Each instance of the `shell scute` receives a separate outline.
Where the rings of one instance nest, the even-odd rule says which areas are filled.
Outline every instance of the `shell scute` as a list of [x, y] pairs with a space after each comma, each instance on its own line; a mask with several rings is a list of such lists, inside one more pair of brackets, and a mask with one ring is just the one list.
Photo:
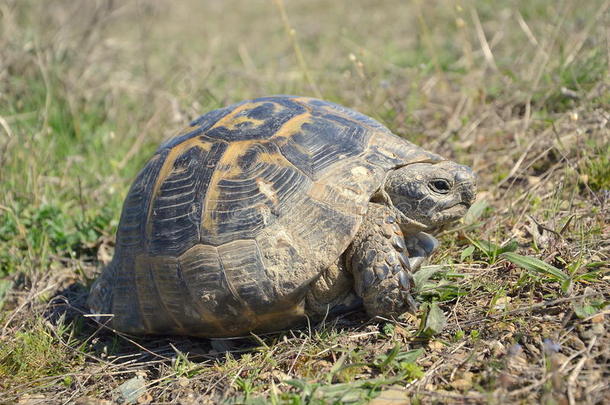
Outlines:
[[356, 111], [335, 103], [316, 99], [308, 99], [307, 104], [313, 107], [318, 108], [322, 111], [326, 111], [332, 114], [339, 114], [352, 120], [373, 130], [387, 133], [391, 133], [387, 128], [377, 121], [367, 116]]
[[149, 210], [147, 232], [148, 250], [151, 255], [179, 255], [200, 240], [200, 220], [203, 207], [202, 201], [204, 200], [210, 180], [214, 172], [214, 167], [210, 167], [207, 162], [221, 155], [226, 146], [221, 143], [211, 144], [208, 151], [198, 146], [191, 147], [178, 156], [167, 170], [167, 175], [157, 179], [156, 192]]
[[338, 116], [327, 114], [321, 117], [313, 114], [308, 122], [302, 124], [299, 131], [295, 133], [279, 145], [282, 154], [292, 163], [298, 167], [310, 177], [315, 180], [319, 179], [327, 168], [341, 160], [361, 154], [366, 147], [370, 133], [363, 127], [352, 121], [342, 119]]
[[256, 313], [265, 311], [269, 306], [273, 304], [274, 293], [273, 292], [274, 288], [270, 281], [266, 276], [261, 254], [255, 240], [238, 240], [223, 245], [218, 248], [220, 258], [224, 272], [231, 290], [235, 296], [244, 304], [244, 308], [249, 312], [251, 317], [256, 317]]
[[251, 102], [240, 104], [234, 110], [217, 121], [205, 134], [208, 138], [219, 139], [226, 141], [233, 141], [263, 139], [267, 139], [275, 136], [282, 126], [293, 118], [307, 111], [304, 107], [294, 102], [287, 99], [262, 100], [258, 99]]
[[280, 154], [277, 146], [270, 142], [262, 143], [251, 143], [248, 149], [241, 148], [228, 160], [226, 170], [218, 166], [209, 186], [205, 201], [205, 209], [202, 216], [201, 235], [202, 243], [218, 245], [237, 239], [254, 238], [259, 232], [286, 212], [287, 208], [292, 207], [296, 199], [312, 182]]
[[161, 169], [166, 157], [167, 152], [156, 154], [146, 165], [137, 176], [123, 204], [123, 208], [120, 221], [120, 226], [117, 232], [117, 245], [119, 248], [138, 249], [142, 244], [142, 236], [145, 232], [147, 220], [146, 216], [153, 197], [153, 190], [158, 174]]
[[164, 149], [170, 149], [182, 143], [187, 140], [204, 133], [223, 117], [231, 112], [234, 108], [234, 106], [230, 106], [224, 108], [213, 110], [192, 121], [188, 127], [176, 136], [173, 137], [161, 144], [157, 152], [158, 152]]

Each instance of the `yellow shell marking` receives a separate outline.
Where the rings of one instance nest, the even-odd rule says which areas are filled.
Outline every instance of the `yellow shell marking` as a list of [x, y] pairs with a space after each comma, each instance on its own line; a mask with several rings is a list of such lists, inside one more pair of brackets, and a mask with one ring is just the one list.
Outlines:
[[[202, 226], [214, 234], [215, 224], [212, 216], [216, 209], [216, 202], [219, 197], [219, 191], [218, 183], [223, 179], [236, 177], [242, 173], [241, 168], [235, 163], [240, 156], [247, 152], [250, 146], [256, 144], [264, 144], [271, 141], [246, 140], [242, 141], [237, 141], [230, 144], [219, 161], [208, 186], [203, 208]], [[278, 153], [260, 153], [257, 161], [282, 167], [293, 167], [295, 166], [282, 155]], [[256, 181], [260, 191], [275, 204], [279, 203], [279, 199], [276, 194], [271, 184], [261, 178], [257, 178]]]
[[254, 128], [255, 127], [264, 123], [264, 120], [255, 119], [244, 116], [238, 116], [242, 111], [256, 108], [256, 107], [264, 104], [267, 102], [259, 102], [255, 103], [246, 103], [236, 108], [230, 113], [225, 116], [215, 123], [210, 129], [221, 127], [225, 127], [230, 130], [237, 129], [237, 125], [246, 122], [251, 122]]
[[300, 114], [293, 117], [287, 121], [280, 127], [275, 136], [276, 138], [279, 137], [288, 138], [292, 136], [300, 130], [303, 124], [309, 122], [311, 115], [308, 111], [304, 113]]
[[193, 147], [198, 147], [207, 152], [209, 152], [213, 144], [211, 143], [203, 142], [197, 137], [193, 137], [171, 148], [158, 174], [152, 193], [148, 210], [146, 224], [147, 222], [146, 234], [148, 238], [151, 233], [152, 229], [151, 214], [152, 216], [153, 203], [157, 196], [161, 186], [169, 175], [172, 173], [173, 166], [177, 158], [181, 156], [185, 151]]
[[238, 129], [238, 125], [246, 122], [251, 123], [250, 129], [251, 128], [256, 127], [265, 123], [265, 121], [244, 116], [239, 116], [241, 117], [237, 117], [230, 122], [225, 125], [226, 129], [233, 130]]
[[217, 163], [216, 168], [210, 180], [204, 200], [202, 220], [202, 226], [212, 232], [215, 228], [212, 213], [215, 212], [216, 207], [211, 205], [218, 201], [219, 193], [218, 182], [227, 177], [234, 177], [241, 173], [241, 169], [238, 165], [234, 164], [238, 156], [242, 153], [246, 151], [248, 146], [256, 141], [246, 140], [248, 141], [240, 141], [229, 144], [222, 157]]

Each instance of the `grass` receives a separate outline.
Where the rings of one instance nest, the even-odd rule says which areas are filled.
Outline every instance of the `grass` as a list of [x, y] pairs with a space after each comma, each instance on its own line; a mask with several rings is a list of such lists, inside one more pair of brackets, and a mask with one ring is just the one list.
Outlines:
[[[601, 403], [608, 400], [608, 320], [610, 241], [610, 121], [609, 1], [517, 1], [492, 5], [484, 1], [347, 1], [148, 2], [8, 0], [0, 4], [0, 346], [0, 403], [53, 403], [102, 400], [148, 403], [384, 403], [408, 396], [413, 403]], [[175, 337], [135, 339], [101, 330], [83, 314], [88, 285], [111, 257], [120, 208], [132, 179], [160, 143], [203, 112], [243, 99], [277, 93], [314, 95], [349, 106], [380, 120], [394, 132], [447, 157], [473, 167], [480, 177], [480, 198], [463, 222], [439, 236], [443, 245], [428, 267], [416, 275], [421, 312], [396, 319], [367, 320], [358, 312], [300, 330], [225, 342]]]

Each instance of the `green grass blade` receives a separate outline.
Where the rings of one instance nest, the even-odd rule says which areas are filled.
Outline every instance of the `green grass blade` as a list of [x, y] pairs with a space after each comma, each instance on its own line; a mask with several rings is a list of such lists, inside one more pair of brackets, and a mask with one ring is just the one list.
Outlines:
[[474, 224], [479, 221], [482, 216], [489, 207], [489, 203], [485, 200], [481, 200], [476, 202], [470, 207], [465, 216], [463, 220], [465, 224], [470, 225]]
[[559, 281], [565, 281], [569, 280], [569, 276], [557, 268], [536, 258], [525, 256], [512, 252], [506, 252], [500, 255], [512, 263], [529, 271], [549, 276]]

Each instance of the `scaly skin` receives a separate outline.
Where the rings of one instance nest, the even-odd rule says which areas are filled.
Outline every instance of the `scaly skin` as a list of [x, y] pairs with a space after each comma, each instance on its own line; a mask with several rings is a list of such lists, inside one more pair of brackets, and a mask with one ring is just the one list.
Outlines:
[[420, 230], [433, 231], [459, 219], [463, 216], [474, 201], [476, 196], [476, 177], [470, 168], [450, 161], [443, 161], [438, 163], [418, 163], [407, 165], [392, 172], [388, 176], [384, 185], [386, 203], [393, 206], [402, 214], [400, 220], [401, 226], [406, 234], [412, 234], [411, 230]]
[[352, 244], [345, 254], [346, 263], [354, 278], [354, 291], [361, 298], [365, 309], [370, 316], [387, 316], [398, 315], [407, 311], [412, 312], [416, 310], [416, 304], [410, 294], [413, 285], [413, 281], [406, 244], [395, 214], [390, 207], [371, 202], [367, 216]]
[[352, 243], [336, 264], [323, 273], [312, 285], [306, 299], [307, 311], [311, 315], [340, 312], [353, 307], [359, 303], [358, 296], [370, 316], [394, 316], [409, 311], [416, 311], [417, 305], [411, 294], [413, 287], [413, 275], [438, 246], [436, 239], [422, 231], [434, 231], [462, 217], [475, 199], [476, 187], [475, 177], [470, 168], [447, 161], [437, 163], [419, 163], [405, 166], [389, 174], [383, 188], [373, 197], [361, 226]]

